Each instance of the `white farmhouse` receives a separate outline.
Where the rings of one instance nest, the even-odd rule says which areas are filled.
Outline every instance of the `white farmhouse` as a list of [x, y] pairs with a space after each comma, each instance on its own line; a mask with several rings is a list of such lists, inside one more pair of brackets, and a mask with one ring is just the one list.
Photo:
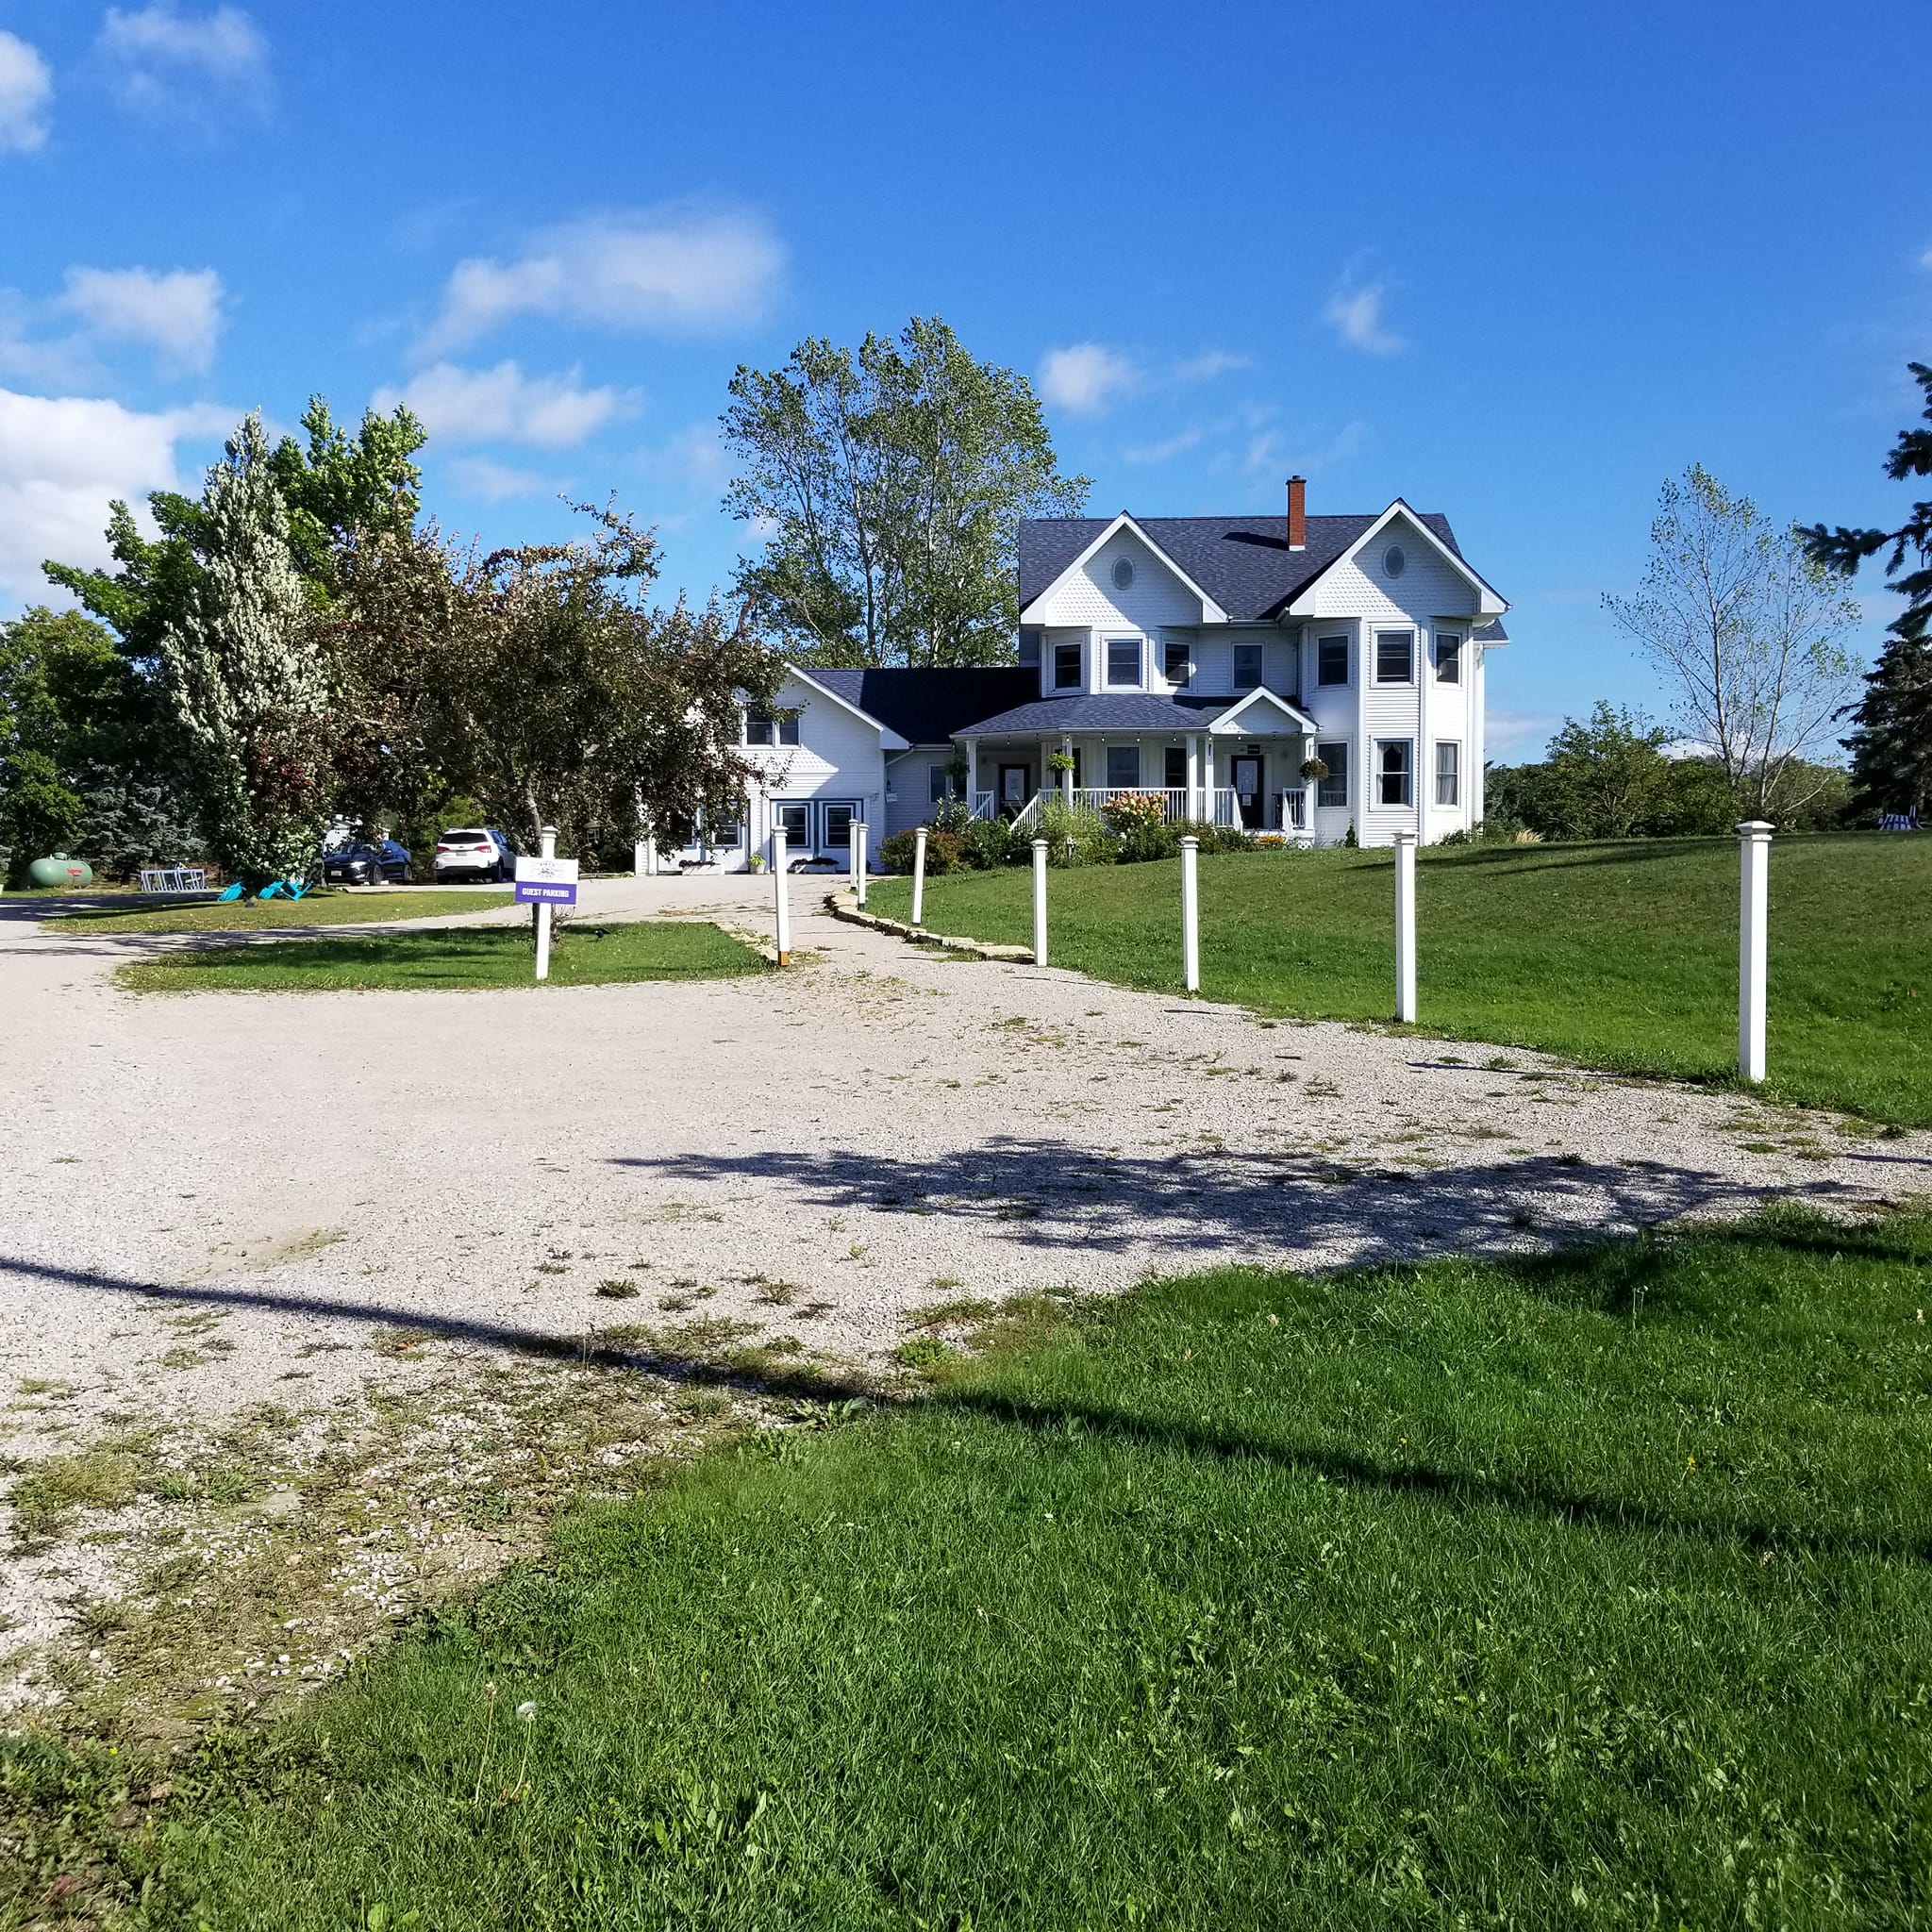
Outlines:
[[1022, 525], [1018, 668], [970, 670], [791, 670], [774, 717], [747, 716], [746, 743], [763, 774], [741, 824], [711, 841], [719, 861], [741, 866], [782, 822], [793, 851], [843, 861], [855, 819], [874, 828], [872, 841], [924, 821], [950, 792], [966, 796], [975, 815], [1031, 820], [1048, 791], [1098, 806], [1121, 791], [1159, 793], [1166, 815], [1279, 834], [1297, 842], [1386, 844], [1404, 827], [1429, 843], [1483, 818], [1485, 658], [1505, 642], [1505, 602], [1463, 558], [1446, 519], [1394, 502], [1379, 514], [1307, 516], [1303, 479], [1290, 479], [1286, 517], [1041, 519]]

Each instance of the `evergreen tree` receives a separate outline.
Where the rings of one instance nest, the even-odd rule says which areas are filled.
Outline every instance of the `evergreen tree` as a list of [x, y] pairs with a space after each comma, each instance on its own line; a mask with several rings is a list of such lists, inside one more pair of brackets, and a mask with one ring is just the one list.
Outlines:
[[[1921, 500], [1902, 525], [1890, 531], [1814, 525], [1803, 533], [1814, 559], [1850, 575], [1863, 559], [1890, 548], [1887, 575], [1892, 588], [1907, 599], [1906, 608], [1889, 627], [1890, 639], [1867, 678], [1866, 691], [1853, 715], [1855, 728], [1845, 743], [1852, 756], [1857, 804], [1880, 811], [1932, 810], [1932, 500]], [[1885, 465], [1892, 480], [1932, 475], [1932, 427], [1903, 430]], [[1925, 398], [1924, 421], [1932, 425], [1932, 365], [1915, 362], [1908, 365]], [[1917, 553], [1918, 568], [1905, 569], [1908, 551]]]
[[271, 472], [269, 448], [258, 412], [248, 417], [226, 445], [226, 458], [210, 471], [202, 505], [201, 570], [180, 619], [161, 634], [159, 648], [213, 852], [221, 863], [251, 887], [308, 872], [319, 849], [327, 804], [327, 693], [311, 607], [291, 554], [288, 508]]

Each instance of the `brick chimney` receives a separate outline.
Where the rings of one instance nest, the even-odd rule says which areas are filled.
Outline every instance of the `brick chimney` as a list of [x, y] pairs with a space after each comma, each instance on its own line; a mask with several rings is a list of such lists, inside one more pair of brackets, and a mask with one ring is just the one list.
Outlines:
[[1303, 476], [1295, 475], [1287, 480], [1287, 517], [1288, 545], [1291, 550], [1299, 551], [1306, 548], [1306, 484]]

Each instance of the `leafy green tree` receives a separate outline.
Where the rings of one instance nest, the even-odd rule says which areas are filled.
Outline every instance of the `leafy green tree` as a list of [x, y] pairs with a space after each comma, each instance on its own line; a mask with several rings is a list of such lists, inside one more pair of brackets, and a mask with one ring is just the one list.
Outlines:
[[741, 468], [724, 500], [734, 516], [773, 531], [761, 557], [742, 561], [734, 587], [788, 652], [813, 663], [848, 665], [964, 665], [1009, 660], [1017, 624], [1015, 574], [1019, 525], [1029, 516], [1075, 513], [1084, 506], [1091, 479], [1060, 475], [1037, 398], [1024, 375], [971, 358], [943, 321], [914, 318], [896, 338], [868, 333], [857, 352], [818, 338], [801, 342], [777, 371], [737, 370], [722, 425]]
[[198, 851], [198, 832], [180, 808], [179, 793], [143, 769], [139, 744], [143, 701], [136, 675], [104, 627], [80, 612], [35, 608], [0, 627], [0, 842], [8, 851], [10, 882], [20, 884], [32, 858], [61, 850], [85, 858], [108, 875], [123, 876], [145, 861], [191, 857]]
[[[1920, 500], [1901, 525], [1891, 530], [1811, 526], [1803, 532], [1812, 558], [1822, 566], [1850, 575], [1865, 559], [1890, 548], [1886, 569], [1890, 587], [1906, 599], [1906, 608], [1889, 627], [1890, 640], [1869, 675], [1846, 746], [1852, 755], [1856, 803], [1883, 811], [1932, 811], [1932, 500]], [[1932, 427], [1904, 429], [1884, 466], [1892, 480], [1932, 475]], [[1908, 367], [1925, 397], [1924, 422], [1932, 426], [1932, 365], [1913, 361]], [[1916, 568], [1907, 569], [1907, 553], [1917, 556]]]
[[686, 834], [703, 812], [711, 824], [739, 820], [752, 769], [740, 751], [741, 708], [774, 703], [783, 664], [747, 623], [728, 624], [715, 600], [703, 608], [652, 607], [648, 595], [660, 568], [655, 537], [612, 509], [577, 506], [596, 525], [588, 541], [505, 550], [480, 558], [450, 549], [433, 530], [351, 549], [345, 560], [342, 597], [329, 617], [342, 631], [336, 649], [357, 663], [407, 665], [386, 688], [385, 742], [413, 744], [411, 758], [441, 790], [472, 796], [487, 815], [533, 848], [540, 825], [557, 824], [564, 851], [591, 857], [622, 853], [647, 827], [667, 838]]
[[1808, 754], [1829, 740], [1860, 678], [1860, 666], [1841, 641], [1860, 614], [1831, 572], [1813, 560], [1800, 533], [1777, 528], [1746, 498], [1731, 494], [1700, 464], [1692, 463], [1680, 482], [1666, 480], [1652, 530], [1652, 556], [1635, 597], [1604, 596], [1605, 608], [1648, 656], [1670, 690], [1683, 734], [1704, 744], [1721, 764], [1743, 811], [1757, 817], [1802, 805]]
[[1665, 807], [1670, 791], [1670, 765], [1661, 753], [1669, 732], [1626, 710], [1599, 700], [1586, 722], [1568, 717], [1547, 746], [1544, 762], [1545, 785], [1538, 807], [1544, 836], [1570, 839], [1628, 838], [1650, 828]]
[[203, 499], [199, 572], [183, 612], [158, 639], [165, 679], [181, 729], [211, 847], [222, 864], [251, 887], [307, 873], [320, 846], [329, 796], [328, 694], [313, 605], [291, 553], [288, 507], [270, 469], [270, 451], [258, 413], [245, 419], [226, 446], [225, 459], [210, 471]]

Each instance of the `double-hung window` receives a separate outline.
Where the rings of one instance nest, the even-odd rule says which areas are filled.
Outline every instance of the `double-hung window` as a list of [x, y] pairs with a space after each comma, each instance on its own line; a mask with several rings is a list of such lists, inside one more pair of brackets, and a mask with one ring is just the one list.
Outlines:
[[755, 709], [747, 711], [745, 724], [745, 743], [750, 746], [799, 745], [800, 741], [800, 721], [797, 713], [781, 717], [768, 711]]
[[1347, 635], [1321, 637], [1317, 641], [1317, 684], [1322, 687], [1345, 686], [1349, 683], [1349, 661], [1350, 641]]
[[1435, 640], [1435, 658], [1436, 682], [1445, 685], [1459, 685], [1461, 681], [1461, 664], [1462, 638], [1456, 634], [1437, 633]]
[[1236, 691], [1251, 691], [1260, 686], [1263, 680], [1263, 647], [1257, 643], [1236, 643], [1233, 647], [1233, 685]]
[[930, 802], [936, 805], [956, 795], [963, 795], [965, 780], [963, 774], [957, 773], [949, 763], [935, 763], [930, 766]]
[[1164, 787], [1170, 791], [1183, 791], [1188, 787], [1187, 752], [1183, 746], [1168, 746], [1164, 753]]
[[1142, 684], [1142, 645], [1140, 638], [1115, 638], [1107, 641], [1107, 683], [1111, 688], [1140, 689]]
[[1435, 803], [1440, 807], [1454, 807], [1459, 804], [1459, 777], [1460, 745], [1457, 741], [1443, 741], [1437, 742], [1435, 749]]
[[1138, 744], [1109, 744], [1107, 750], [1107, 781], [1109, 789], [1137, 789], [1141, 783], [1140, 749]]
[[1376, 637], [1376, 680], [1377, 684], [1408, 683], [1413, 681], [1414, 633], [1408, 630], [1377, 632]]
[[1166, 642], [1164, 650], [1164, 672], [1167, 682], [1175, 689], [1185, 689], [1191, 681], [1192, 674], [1191, 646], [1188, 641], [1171, 640]]
[[1053, 658], [1054, 685], [1057, 690], [1078, 689], [1083, 683], [1083, 652], [1081, 644], [1061, 642], [1054, 645]]
[[1326, 768], [1326, 774], [1318, 783], [1316, 804], [1323, 808], [1346, 808], [1349, 803], [1348, 767], [1350, 747], [1347, 741], [1318, 741], [1314, 754]]
[[1382, 806], [1407, 807], [1412, 803], [1412, 741], [1406, 740], [1381, 741], [1377, 746], [1377, 802]]

